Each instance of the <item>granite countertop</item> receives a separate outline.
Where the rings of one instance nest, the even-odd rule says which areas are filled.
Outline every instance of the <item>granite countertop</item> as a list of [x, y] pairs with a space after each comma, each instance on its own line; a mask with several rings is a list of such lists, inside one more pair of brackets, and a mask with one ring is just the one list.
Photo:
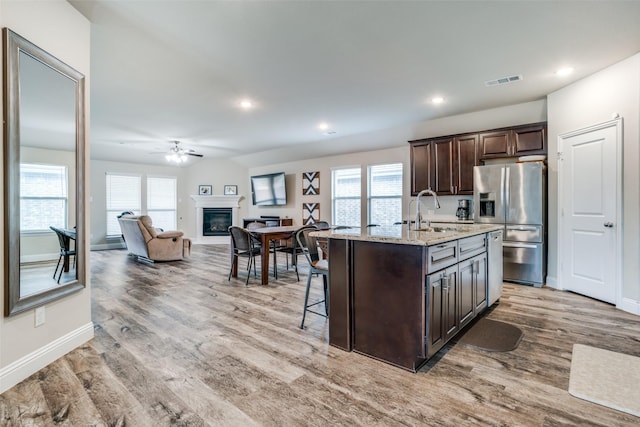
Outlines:
[[497, 230], [503, 227], [499, 225], [489, 224], [462, 224], [440, 223], [431, 223], [431, 227], [432, 231], [417, 231], [408, 228], [407, 224], [399, 225], [370, 227], [368, 228], [353, 228], [333, 230], [328, 230], [313, 232], [312, 236], [336, 239], [355, 240], [425, 246], [432, 245]]

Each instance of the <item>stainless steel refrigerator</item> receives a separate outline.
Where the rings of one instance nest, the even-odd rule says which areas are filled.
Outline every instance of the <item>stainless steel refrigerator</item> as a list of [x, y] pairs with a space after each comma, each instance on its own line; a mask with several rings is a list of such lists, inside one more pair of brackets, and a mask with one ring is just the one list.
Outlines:
[[539, 287], [543, 285], [546, 274], [546, 171], [544, 162], [525, 162], [509, 164], [478, 166], [474, 167], [474, 222], [479, 223], [500, 224], [504, 226], [503, 256], [503, 272], [504, 280], [533, 285]]

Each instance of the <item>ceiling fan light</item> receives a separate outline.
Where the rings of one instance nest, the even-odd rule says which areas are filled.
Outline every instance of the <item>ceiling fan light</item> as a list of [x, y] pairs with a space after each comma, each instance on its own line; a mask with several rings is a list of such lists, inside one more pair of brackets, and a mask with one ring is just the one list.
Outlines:
[[180, 157], [180, 161], [185, 162], [187, 161], [187, 155], [183, 154]]

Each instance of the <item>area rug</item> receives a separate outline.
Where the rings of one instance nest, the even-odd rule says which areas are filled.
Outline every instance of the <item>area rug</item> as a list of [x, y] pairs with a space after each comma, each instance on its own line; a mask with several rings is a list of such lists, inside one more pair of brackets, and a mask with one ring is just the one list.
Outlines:
[[511, 351], [517, 348], [523, 336], [522, 330], [510, 324], [485, 318], [481, 318], [474, 323], [456, 342], [471, 346], [488, 351], [499, 352]]
[[634, 356], [574, 343], [570, 372], [569, 393], [576, 397], [640, 417], [640, 357]]

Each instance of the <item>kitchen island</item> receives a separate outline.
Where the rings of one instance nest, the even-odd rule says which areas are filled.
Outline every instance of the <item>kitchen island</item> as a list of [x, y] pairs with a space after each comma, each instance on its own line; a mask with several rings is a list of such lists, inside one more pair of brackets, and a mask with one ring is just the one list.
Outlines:
[[431, 224], [431, 227], [418, 231], [408, 229], [407, 225], [331, 230], [314, 232], [315, 236], [329, 239], [329, 344], [347, 351], [355, 351], [414, 372], [475, 317], [487, 308], [488, 291], [487, 233], [502, 227], [484, 224]]

